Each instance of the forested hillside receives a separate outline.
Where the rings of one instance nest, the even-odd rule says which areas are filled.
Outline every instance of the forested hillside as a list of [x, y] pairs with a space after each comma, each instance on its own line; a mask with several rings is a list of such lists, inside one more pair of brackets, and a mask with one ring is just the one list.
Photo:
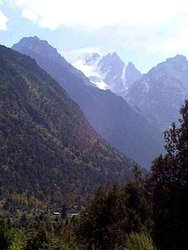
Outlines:
[[187, 229], [188, 217], [187, 213], [188, 207], [188, 159], [187, 155], [188, 137], [188, 100], [181, 109], [182, 117], [180, 123], [181, 126], [177, 128], [175, 124], [165, 133], [166, 149], [166, 154], [157, 158], [154, 163], [150, 172], [144, 176], [136, 166], [134, 169], [134, 176], [133, 180], [124, 186], [116, 185], [108, 185], [97, 189], [94, 195], [90, 197], [81, 212], [76, 214], [69, 214], [63, 207], [59, 216], [53, 214], [48, 211], [41, 212], [38, 208], [30, 213], [17, 211], [13, 217], [7, 216], [7, 207], [1, 200], [0, 205], [0, 245], [3, 250], [15, 249], [24, 250], [37, 250], [41, 249], [60, 250], [89, 250], [93, 249], [98, 250], [122, 250], [126, 249], [131, 250], [187, 250], [188, 240], [188, 233]]
[[[137, 166], [131, 169], [134, 163], [110, 147], [95, 133], [83, 116], [77, 105], [70, 99], [62, 88], [44, 71], [39, 68], [33, 59], [1, 46], [0, 51], [0, 103], [1, 107], [0, 120], [0, 157], [1, 161], [0, 174], [0, 246], [2, 250], [37, 250], [41, 249], [58, 250], [108, 250], [157, 250], [187, 250], [188, 240], [187, 228], [188, 220], [187, 212], [188, 196], [188, 156], [187, 152], [188, 144], [188, 101], [185, 102], [180, 111], [181, 117], [179, 126], [172, 124], [171, 128], [165, 132], [165, 144], [166, 154], [155, 159], [150, 172], [144, 175]], [[99, 185], [102, 185], [84, 203], [80, 203], [81, 199]], [[85, 205], [77, 207], [77, 213], [72, 213], [67, 207], [74, 203]], [[114, 184], [117, 180], [121, 185]], [[134, 180], [129, 181], [132, 175]], [[106, 185], [109, 181], [112, 185]], [[57, 212], [53, 210], [58, 208]]]
[[0, 197], [6, 197], [10, 194], [15, 193], [33, 195], [43, 200], [58, 201], [65, 200], [72, 204], [82, 196], [85, 196], [97, 186], [106, 184], [109, 182], [116, 182], [125, 183], [131, 178], [131, 169], [133, 162], [107, 144], [104, 140], [99, 137], [89, 124], [78, 107], [70, 98], [62, 88], [44, 71], [40, 69], [33, 59], [5, 47], [1, 46], [0, 49], [0, 157], [1, 161], [0, 168]]

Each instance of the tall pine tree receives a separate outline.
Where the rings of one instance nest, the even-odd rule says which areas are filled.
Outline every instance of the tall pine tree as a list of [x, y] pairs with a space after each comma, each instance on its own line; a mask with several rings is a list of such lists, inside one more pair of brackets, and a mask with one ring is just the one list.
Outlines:
[[165, 132], [166, 150], [166, 156], [161, 156], [155, 160], [152, 169], [150, 183], [152, 184], [152, 188], [154, 215], [154, 220], [155, 228], [154, 233], [157, 246], [162, 250], [184, 250], [188, 249], [188, 232], [187, 228], [188, 222], [188, 99], [180, 111], [181, 116], [179, 128], [174, 123], [169, 130]]

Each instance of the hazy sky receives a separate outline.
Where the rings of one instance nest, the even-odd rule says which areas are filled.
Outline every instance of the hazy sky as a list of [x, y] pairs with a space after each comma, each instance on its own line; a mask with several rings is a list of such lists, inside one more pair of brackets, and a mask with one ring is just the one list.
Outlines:
[[188, 0], [121, 0], [0, 0], [0, 43], [9, 47], [20, 40], [23, 36], [32, 36], [37, 35], [39, 38], [47, 40], [69, 61], [77, 57], [81, 52], [90, 51], [96, 51], [103, 54], [116, 51], [125, 62], [132, 61], [141, 72], [145, 72], [168, 57], [172, 57], [179, 53], [188, 56]]

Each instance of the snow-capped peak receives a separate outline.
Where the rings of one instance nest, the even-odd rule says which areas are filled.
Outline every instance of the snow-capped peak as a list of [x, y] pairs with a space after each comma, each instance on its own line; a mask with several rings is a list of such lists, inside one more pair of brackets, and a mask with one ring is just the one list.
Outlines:
[[77, 61], [82, 61], [83, 64], [92, 65], [96, 64], [100, 59], [102, 57], [97, 53], [86, 53], [82, 54], [82, 55], [78, 57]]
[[100, 88], [101, 89], [107, 89], [107, 85], [106, 84], [103, 80], [103, 76], [98, 69], [98, 67], [97, 65], [100, 60], [102, 57], [97, 53], [85, 53], [78, 57], [78, 59], [72, 65], [81, 71], [89, 78], [92, 83], [96, 85], [96, 87]]
[[109, 89], [113, 92], [117, 94], [118, 94], [123, 90], [128, 88], [130, 84], [129, 83], [130, 73], [131, 71], [134, 75], [136, 70], [136, 69], [134, 65], [130, 63], [126, 65], [117, 54], [116, 52], [112, 53], [108, 53], [107, 55], [102, 56], [97, 53], [85, 53], [80, 56], [79, 57], [73, 64], [76, 68], [80, 70], [89, 78], [91, 82], [101, 89]]

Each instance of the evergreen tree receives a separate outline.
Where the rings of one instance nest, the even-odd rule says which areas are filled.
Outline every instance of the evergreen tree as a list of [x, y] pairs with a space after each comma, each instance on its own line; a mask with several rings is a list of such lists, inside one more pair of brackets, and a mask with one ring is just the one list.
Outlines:
[[126, 236], [132, 232], [146, 232], [151, 231], [151, 212], [150, 207], [146, 199], [145, 191], [144, 190], [142, 184], [138, 184], [136, 180], [123, 187], [116, 186], [103, 188], [98, 189], [94, 197], [87, 206], [85, 211], [81, 215], [79, 220], [78, 235], [79, 239], [81, 240], [88, 250], [93, 248], [98, 250], [115, 249], [124, 249], [125, 242]]
[[167, 152], [165, 156], [159, 156], [154, 162], [152, 169], [150, 183], [152, 187], [155, 229], [154, 231], [156, 243], [161, 250], [186, 250], [188, 243], [188, 233], [187, 229], [188, 219], [188, 147], [188, 99], [182, 109], [181, 107], [180, 113], [182, 117], [180, 120], [180, 128], [173, 124], [169, 131], [165, 132], [165, 137], [166, 143], [165, 147]]

